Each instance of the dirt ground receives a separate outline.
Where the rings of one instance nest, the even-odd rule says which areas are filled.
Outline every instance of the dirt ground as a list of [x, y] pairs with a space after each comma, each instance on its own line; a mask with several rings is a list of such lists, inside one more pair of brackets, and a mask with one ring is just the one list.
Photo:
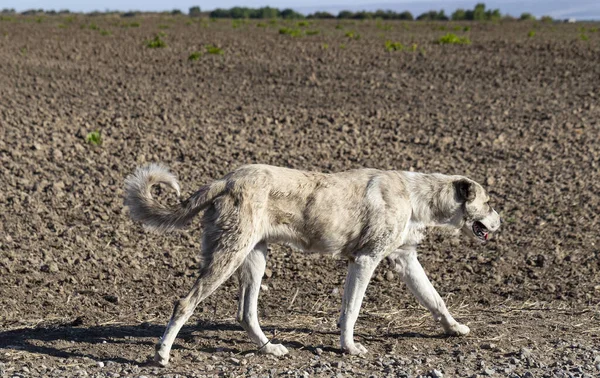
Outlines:
[[[600, 35], [597, 24], [356, 22], [269, 23], [196, 20], [172, 16], [138, 17], [2, 17], [0, 32], [0, 377], [50, 376], [288, 376], [461, 377], [482, 375], [520, 377], [600, 377], [600, 249], [599, 242], [600, 184]], [[329, 172], [361, 167], [466, 174], [484, 185], [505, 222], [501, 231], [484, 247], [467, 239], [432, 232], [420, 248], [420, 260], [456, 319], [469, 325], [473, 333], [463, 338], [448, 338], [383, 262], [369, 287], [356, 328], [357, 339], [371, 351], [365, 358], [340, 354], [337, 321], [346, 266], [345, 261], [295, 252], [273, 244], [259, 304], [259, 316], [265, 331], [290, 349], [288, 357], [261, 356], [234, 319], [238, 284], [232, 278], [200, 306], [175, 343], [171, 366], [162, 369], [146, 364], [169, 318], [174, 300], [186, 294], [196, 277], [201, 230], [197, 221], [190, 229], [162, 236], [150, 235], [129, 219], [123, 205], [123, 179], [139, 165], [151, 161], [166, 162], [178, 175], [185, 195], [242, 164], [262, 163]], [[449, 31], [471, 38], [471, 45], [438, 45], [433, 42]], [[295, 38], [278, 32], [283, 26], [320, 32]], [[151, 49], [144, 43], [160, 32], [167, 47]], [[404, 43], [405, 51], [386, 52], [385, 40]], [[86, 143], [87, 134], [98, 129], [103, 144]], [[205, 53], [208, 45], [221, 47], [223, 55]], [[204, 53], [196, 60], [187, 59], [194, 50]]]

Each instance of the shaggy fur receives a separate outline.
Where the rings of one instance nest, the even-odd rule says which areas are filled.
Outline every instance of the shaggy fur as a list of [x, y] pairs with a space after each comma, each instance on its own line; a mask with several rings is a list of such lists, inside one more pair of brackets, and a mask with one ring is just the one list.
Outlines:
[[427, 308], [448, 334], [466, 335], [470, 328], [457, 322], [449, 313], [442, 299], [430, 283], [416, 257], [416, 246], [421, 240], [427, 227], [447, 227], [459, 229], [483, 242], [500, 226], [500, 216], [488, 205], [489, 197], [479, 184], [463, 176], [363, 169], [331, 174], [301, 171], [265, 165], [246, 165], [203, 187], [178, 205], [171, 207], [158, 203], [150, 194], [151, 185], [166, 183], [179, 193], [179, 186], [175, 178], [165, 167], [154, 164], [139, 169], [126, 179], [126, 202], [132, 218], [157, 231], [167, 231], [186, 226], [195, 215], [204, 209], [202, 244], [203, 265], [198, 278], [188, 295], [177, 302], [167, 328], [156, 349], [155, 361], [162, 366], [168, 364], [170, 350], [177, 334], [199, 303], [236, 272], [240, 280], [239, 308], [237, 318], [261, 352], [277, 355], [287, 354], [287, 349], [283, 345], [270, 343], [260, 328], [257, 316], [257, 303], [261, 280], [265, 269], [268, 243], [286, 243], [304, 251], [344, 256], [349, 262], [340, 317], [342, 351], [352, 354], [364, 354], [366, 349], [354, 341], [353, 330], [367, 285], [376, 267], [386, 257], [394, 263], [395, 269], [421, 304]]

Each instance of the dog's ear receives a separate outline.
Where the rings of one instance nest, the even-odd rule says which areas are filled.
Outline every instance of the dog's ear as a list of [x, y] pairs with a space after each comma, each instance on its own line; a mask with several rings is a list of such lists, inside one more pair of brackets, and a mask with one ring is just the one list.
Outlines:
[[476, 196], [476, 190], [475, 185], [470, 181], [465, 179], [461, 179], [453, 182], [454, 186], [457, 197], [459, 200], [459, 202], [468, 202], [474, 200]]

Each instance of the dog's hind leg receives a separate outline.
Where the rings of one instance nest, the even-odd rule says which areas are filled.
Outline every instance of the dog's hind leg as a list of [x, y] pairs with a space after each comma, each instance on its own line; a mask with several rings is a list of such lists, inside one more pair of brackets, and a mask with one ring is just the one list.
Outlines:
[[210, 244], [211, 236], [205, 237], [205, 242], [203, 248], [203, 254], [208, 257], [207, 265], [202, 268], [200, 274], [193, 287], [186, 297], [176, 302], [171, 318], [161, 339], [157, 345], [154, 360], [157, 364], [164, 366], [168, 364], [171, 347], [179, 331], [192, 314], [198, 304], [207, 297], [232, 275], [242, 263], [247, 255], [254, 247], [256, 243], [252, 235], [248, 235], [241, 232], [244, 228], [235, 228], [225, 231], [221, 231], [221, 238]]
[[343, 351], [353, 355], [365, 354], [367, 350], [363, 345], [354, 342], [354, 326], [358, 317], [363, 298], [367, 287], [372, 275], [380, 260], [372, 256], [362, 255], [357, 257], [349, 263], [349, 268], [345, 284], [342, 303], [342, 309], [340, 317], [341, 337], [341, 347]]
[[260, 242], [247, 256], [237, 272], [239, 279], [240, 290], [239, 291], [239, 303], [237, 315], [237, 320], [247, 332], [250, 338], [259, 347], [259, 352], [279, 356], [289, 353], [286, 347], [280, 344], [271, 344], [259, 326], [257, 306], [261, 282], [266, 267], [267, 245], [265, 242]]
[[430, 311], [436, 321], [441, 323], [446, 333], [450, 335], [459, 336], [467, 335], [470, 331], [467, 326], [459, 323], [451, 316], [443, 300], [430, 282], [417, 258], [416, 249], [411, 247], [401, 251], [396, 252], [394, 255], [390, 256], [396, 265], [394, 269], [397, 271], [410, 290], [421, 304]]

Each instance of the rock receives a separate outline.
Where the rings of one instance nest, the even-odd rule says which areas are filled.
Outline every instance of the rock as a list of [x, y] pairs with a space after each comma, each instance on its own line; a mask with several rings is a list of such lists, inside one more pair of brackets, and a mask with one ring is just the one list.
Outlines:
[[240, 360], [236, 358], [232, 357], [230, 358], [230, 362], [232, 362], [234, 364], [238, 365], [240, 364]]
[[442, 372], [438, 370], [435, 369], [430, 372], [429, 371], [429, 376], [433, 378], [443, 378], [444, 376]]
[[323, 350], [320, 348], [316, 348], [315, 350], [315, 354], [320, 356], [321, 354], [322, 356]]
[[485, 375], [491, 376], [491, 375], [495, 374], [495, 370], [490, 368], [485, 368], [487, 369], [483, 369], [485, 370], [483, 371]]
[[99, 368], [104, 368], [105, 364], [103, 363], [105, 362], [99, 361], [96, 363]]
[[273, 275], [273, 273], [271, 269], [267, 268], [266, 268], [264, 273], [264, 277], [269, 278], [271, 278]]
[[496, 348], [496, 344], [492, 343], [485, 343], [480, 345], [481, 348], [487, 350], [492, 350]]
[[520, 351], [520, 353], [521, 359], [530, 358], [532, 357], [532, 350], [527, 348], [522, 348]]
[[393, 272], [388, 270], [386, 273], [385, 278], [388, 281], [392, 281], [394, 280], [394, 276]]

